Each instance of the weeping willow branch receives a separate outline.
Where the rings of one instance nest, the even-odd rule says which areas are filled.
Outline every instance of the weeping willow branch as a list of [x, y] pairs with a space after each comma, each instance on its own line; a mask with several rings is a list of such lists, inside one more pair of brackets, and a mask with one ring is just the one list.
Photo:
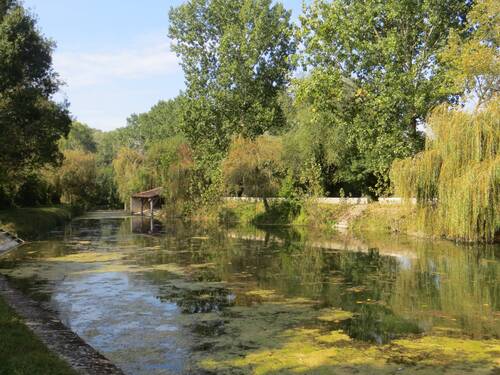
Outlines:
[[417, 226], [419, 230], [432, 234], [469, 242], [483, 241], [492, 243], [500, 230], [500, 157], [499, 153], [500, 143], [500, 101], [497, 96], [482, 110], [472, 113], [441, 107], [434, 111], [429, 119], [430, 135], [427, 140], [425, 150], [412, 158], [394, 161], [391, 174], [396, 194], [408, 199], [417, 198]]

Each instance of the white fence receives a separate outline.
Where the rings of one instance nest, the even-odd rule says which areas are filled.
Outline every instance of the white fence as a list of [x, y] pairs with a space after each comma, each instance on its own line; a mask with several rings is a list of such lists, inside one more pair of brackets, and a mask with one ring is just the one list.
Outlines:
[[[334, 198], [324, 197], [314, 199], [317, 203], [328, 204], [340, 204], [359, 205], [363, 205], [371, 203], [373, 201], [367, 197], [358, 197], [354, 198], [350, 197], [342, 198], [332, 197]], [[225, 197], [224, 200], [229, 201], [252, 202], [262, 202], [264, 198], [252, 197]], [[405, 201], [401, 198], [395, 197], [388, 198], [379, 198], [377, 203], [384, 204], [401, 204]], [[276, 201], [284, 200], [284, 198], [268, 198], [267, 200], [271, 202]], [[414, 204], [417, 202], [414, 198], [410, 201]]]

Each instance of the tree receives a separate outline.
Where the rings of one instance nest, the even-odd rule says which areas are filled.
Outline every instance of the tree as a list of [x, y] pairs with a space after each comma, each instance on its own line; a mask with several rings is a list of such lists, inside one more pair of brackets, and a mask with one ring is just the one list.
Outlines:
[[311, 104], [317, 121], [335, 127], [345, 146], [340, 150], [337, 176], [369, 187], [375, 194], [382, 194], [389, 189], [388, 171], [394, 158], [412, 155], [423, 148], [423, 136], [419, 131], [418, 125], [423, 124], [430, 109], [445, 101], [456, 99], [457, 92], [450, 86], [438, 55], [446, 45], [450, 30], [463, 31], [466, 16], [471, 2], [464, 0], [429, 1], [391, 0], [372, 0], [364, 1], [336, 0], [332, 2], [324, 0], [314, 0], [301, 19], [302, 23], [300, 34], [305, 47], [304, 65], [313, 70], [307, 78], [299, 83], [298, 98]]
[[0, 0], [0, 189], [6, 194], [12, 193], [17, 182], [36, 168], [47, 163], [57, 164], [61, 159], [57, 141], [68, 133], [71, 120], [68, 113], [67, 104], [60, 104], [53, 101], [52, 97], [58, 90], [60, 83], [52, 67], [51, 55], [55, 44], [43, 36], [37, 28], [35, 18], [31, 15], [15, 0]]
[[147, 112], [139, 114], [132, 114], [127, 120], [127, 127], [123, 129], [119, 132], [123, 145], [130, 147], [134, 147], [138, 149], [144, 149], [148, 147], [152, 144], [166, 138], [175, 136], [181, 133], [182, 125], [182, 112], [183, 96], [179, 94], [176, 98], [165, 101], [160, 101]]
[[128, 207], [130, 197], [135, 193], [152, 188], [150, 180], [144, 170], [144, 155], [136, 150], [124, 147], [122, 147], [113, 161], [114, 177], [118, 190], [118, 194], [122, 202]]
[[394, 161], [391, 173], [396, 193], [406, 198], [417, 198], [417, 229], [436, 235], [466, 241], [480, 241], [493, 242], [500, 231], [500, 103], [498, 95], [499, 50], [498, 45], [500, 28], [498, 22], [499, 6], [497, 1], [479, 0], [469, 14], [467, 28], [470, 32], [464, 40], [454, 32], [441, 56], [450, 66], [449, 77], [454, 85], [465, 90], [463, 101], [471, 100], [471, 93], [478, 104], [474, 110], [467, 112], [455, 107], [442, 106], [433, 111], [428, 121], [432, 136], [427, 138], [425, 150], [414, 157]]
[[80, 150], [91, 153], [95, 153], [97, 150], [97, 145], [94, 134], [97, 130], [92, 129], [86, 125], [75, 121], [71, 125], [70, 131], [66, 138], [61, 139], [60, 144], [60, 148], [63, 150]]
[[146, 158], [144, 165], [147, 175], [151, 177], [153, 181], [153, 186], [160, 186], [164, 188], [164, 196], [168, 201], [169, 208], [173, 206], [181, 211], [188, 209], [185, 203], [189, 200], [195, 199], [192, 195], [191, 189], [192, 181], [194, 177], [193, 173], [194, 161], [192, 151], [188, 144], [186, 138], [178, 134], [177, 136], [166, 138], [151, 145], [147, 151]]
[[53, 171], [55, 185], [62, 194], [62, 202], [87, 208], [91, 206], [95, 203], [98, 193], [98, 189], [96, 181], [97, 173], [97, 169], [95, 155], [86, 152], [81, 150], [66, 150], [64, 153], [64, 160], [61, 166]]
[[272, 0], [189, 0], [178, 7], [171, 9], [169, 35], [174, 42], [173, 49], [180, 58], [186, 79], [187, 89], [185, 94], [183, 130], [195, 150], [204, 150], [206, 158], [222, 159], [232, 136], [241, 134], [246, 137], [255, 137], [267, 131], [278, 132], [285, 124], [278, 98], [279, 94], [287, 84], [292, 67], [291, 56], [295, 50], [295, 45], [289, 12], [285, 10], [282, 4], [273, 4]]
[[241, 136], [234, 138], [230, 146], [228, 154], [226, 158], [223, 162], [223, 174], [225, 183], [229, 193], [242, 194], [249, 197], [262, 197], [267, 210], [268, 208], [268, 203], [266, 198], [274, 196], [278, 193], [280, 187], [280, 183], [285, 174], [285, 170], [282, 160], [282, 143], [280, 138], [272, 136], [263, 135], [258, 137], [254, 140], [244, 138]]
[[482, 241], [493, 242], [500, 228], [500, 101], [497, 97], [488, 102], [484, 109], [469, 113], [456, 108], [450, 109], [445, 106], [436, 109], [428, 120], [434, 137], [427, 139], [426, 150], [411, 158], [394, 161], [392, 176], [397, 194], [406, 198], [417, 198], [417, 223], [418, 230], [439, 236], [466, 241]]
[[451, 32], [450, 41], [440, 57], [448, 64], [449, 68], [447, 75], [449, 79], [455, 86], [457, 91], [466, 91], [465, 100], [476, 100], [478, 108], [499, 93], [500, 87], [500, 3], [494, 0], [478, 0], [468, 16], [467, 29], [471, 32], [463, 39], [460, 34], [455, 31]]

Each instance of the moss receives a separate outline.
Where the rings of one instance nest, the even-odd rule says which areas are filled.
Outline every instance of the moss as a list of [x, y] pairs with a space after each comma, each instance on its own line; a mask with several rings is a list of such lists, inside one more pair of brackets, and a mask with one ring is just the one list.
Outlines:
[[115, 252], [80, 252], [82, 253], [69, 254], [64, 256], [56, 257], [51, 257], [43, 259], [46, 262], [64, 262], [87, 263], [98, 263], [114, 261], [118, 260], [123, 259], [125, 255], [121, 253]]
[[472, 368], [478, 365], [486, 364], [489, 365], [500, 365], [500, 340], [482, 340], [484, 341], [436, 336], [427, 336], [416, 340], [412, 339], [407, 339], [395, 340], [387, 349], [388, 359], [395, 362], [415, 365], [442, 366], [452, 366], [454, 365], [466, 368]]
[[339, 330], [322, 333], [317, 329], [297, 328], [284, 331], [278, 335], [275, 345], [265, 345], [244, 354], [221, 357], [213, 356], [200, 362], [203, 368], [222, 374], [238, 373], [245, 374], [280, 374], [297, 373], [320, 374], [391, 374], [404, 370], [404, 374], [467, 374], [473, 372], [477, 374], [489, 374], [499, 363], [498, 357], [500, 341], [496, 340], [488, 341], [480, 341], [439, 337], [434, 336], [397, 341], [384, 346], [368, 345], [352, 341], [349, 336]]
[[323, 309], [325, 310], [321, 310], [321, 314], [318, 317], [319, 320], [329, 322], [339, 322], [342, 320], [344, 320], [352, 318], [353, 314], [352, 312], [339, 309]]

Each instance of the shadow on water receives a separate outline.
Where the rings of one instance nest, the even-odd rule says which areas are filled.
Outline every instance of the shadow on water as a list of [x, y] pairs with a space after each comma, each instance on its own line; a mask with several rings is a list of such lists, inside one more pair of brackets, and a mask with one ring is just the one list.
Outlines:
[[403, 237], [366, 234], [360, 239], [345, 235], [327, 235], [302, 228], [268, 227], [215, 227], [192, 223], [152, 221], [145, 217], [119, 218], [94, 217], [77, 221], [51, 240], [23, 246], [0, 264], [0, 269], [27, 292], [49, 303], [74, 330], [130, 373], [139, 374], [162, 373], [291, 373], [387, 374], [404, 367], [410, 373], [431, 369], [436, 373], [487, 373], [493, 369], [500, 352], [500, 292], [498, 281], [500, 252], [498, 246], [458, 246], [449, 242], [434, 242]]

